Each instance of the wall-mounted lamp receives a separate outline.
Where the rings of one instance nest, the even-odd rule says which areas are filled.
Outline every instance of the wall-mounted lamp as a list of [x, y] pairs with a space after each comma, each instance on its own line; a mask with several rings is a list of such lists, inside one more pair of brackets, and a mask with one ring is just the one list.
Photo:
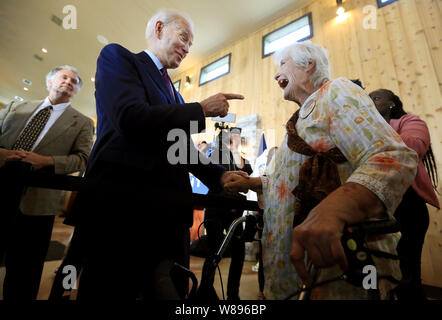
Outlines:
[[342, 4], [342, 0], [336, 0], [336, 5], [337, 3], [338, 8], [336, 12], [336, 13], [338, 16], [342, 15], [345, 11], [345, 10]]
[[191, 86], [191, 78], [188, 76], [186, 76], [185, 81], [185, 86], [188, 88], [192, 87]]

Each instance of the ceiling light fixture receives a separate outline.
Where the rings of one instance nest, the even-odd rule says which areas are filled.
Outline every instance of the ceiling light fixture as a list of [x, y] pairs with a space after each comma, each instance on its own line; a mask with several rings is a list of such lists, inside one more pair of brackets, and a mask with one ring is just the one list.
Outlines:
[[338, 8], [336, 12], [336, 13], [338, 16], [342, 15], [345, 11], [345, 9], [342, 4], [342, 0], [336, 0], [336, 1]]
[[102, 35], [97, 35], [97, 39], [99, 43], [100, 42], [102, 44], [107, 45], [109, 42], [107, 38]]
[[189, 88], [191, 87], [191, 80], [189, 76], [186, 76], [185, 85], [188, 89]]
[[29, 80], [25, 78], [23, 78], [22, 81], [23, 83], [30, 86], [31, 84], [32, 86], [32, 81]]
[[48, 50], [46, 48], [42, 48], [41, 51], [44, 53], [48, 53]]
[[23, 101], [24, 99], [23, 98], [19, 96], [15, 96], [14, 98], [19, 101]]
[[22, 88], [26, 91], [28, 91], [30, 90], [26, 87]]
[[95, 78], [93, 77], [91, 77], [91, 81], [94, 82], [95, 82]]

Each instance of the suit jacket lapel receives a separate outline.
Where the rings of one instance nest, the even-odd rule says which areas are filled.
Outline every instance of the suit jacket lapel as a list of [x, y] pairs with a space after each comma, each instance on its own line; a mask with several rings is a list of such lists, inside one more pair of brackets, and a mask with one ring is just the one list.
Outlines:
[[175, 104], [176, 102], [172, 100], [169, 90], [166, 85], [162, 76], [155, 64], [147, 54], [143, 51], [135, 55], [141, 63], [140, 62], [141, 69], [142, 67], [141, 73], [142, 79], [145, 86], [147, 87], [148, 83], [146, 77], [149, 75], [153, 79], [160, 89], [161, 91], [167, 99], [170, 104]]
[[46, 145], [56, 138], [72, 126], [76, 124], [77, 120], [77, 116], [70, 105], [69, 105], [55, 122], [34, 150], [35, 153], [42, 147]]
[[[18, 107], [20, 108], [14, 108], [12, 112], [16, 114], [10, 119], [14, 122], [10, 124], [10, 128], [7, 128], [7, 132], [5, 135], [5, 146], [12, 147], [12, 146], [18, 138], [26, 123], [33, 113], [44, 101], [31, 101], [23, 104]], [[9, 126], [9, 124], [4, 123], [4, 126]]]

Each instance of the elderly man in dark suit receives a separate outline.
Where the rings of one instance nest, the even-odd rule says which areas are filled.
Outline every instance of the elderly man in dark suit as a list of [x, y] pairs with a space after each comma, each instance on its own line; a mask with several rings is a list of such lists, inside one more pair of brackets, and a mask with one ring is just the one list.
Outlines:
[[[188, 53], [193, 41], [193, 26], [191, 20], [184, 14], [171, 10], [162, 10], [150, 19], [146, 29], [147, 50], [134, 54], [118, 44], [111, 44], [103, 48], [98, 59], [95, 85], [98, 122], [97, 140], [91, 155], [85, 177], [100, 184], [92, 193], [79, 193], [74, 210], [85, 246], [87, 261], [80, 280], [79, 299], [91, 300], [103, 298], [116, 299], [135, 299], [139, 297], [164, 299], [185, 297], [189, 279], [169, 279], [169, 267], [176, 262], [188, 268], [189, 229], [193, 221], [193, 205], [173, 203], [173, 197], [190, 197], [192, 191], [189, 179], [190, 171], [212, 189], [221, 189], [223, 182], [239, 177], [233, 173], [227, 173], [220, 165], [197, 163], [174, 163], [168, 156], [168, 150], [174, 142], [169, 141], [168, 136], [173, 129], [185, 134], [187, 156], [192, 152], [198, 154], [190, 137], [191, 120], [201, 129], [205, 129], [205, 117], [224, 116], [228, 113], [228, 99], [244, 99], [241, 95], [219, 93], [200, 102], [184, 103], [183, 98], [174, 88], [166, 70], [177, 68]], [[170, 289], [163, 290], [168, 284]], [[177, 286], [175, 290], [169, 286]]]
[[[5, 170], [4, 162], [13, 160], [31, 163], [35, 170], [47, 170], [56, 174], [68, 174], [85, 170], [87, 161], [93, 142], [93, 121], [72, 107], [70, 102], [80, 88], [82, 83], [77, 70], [70, 66], [59, 66], [47, 73], [46, 82], [49, 94], [43, 101], [12, 102], [0, 110], [0, 170]], [[6, 276], [4, 286], [4, 299], [36, 299], [44, 263], [50, 241], [55, 215], [60, 205], [61, 191], [38, 188], [28, 188], [20, 203], [19, 212], [2, 212], [3, 228], [0, 255], [2, 259], [6, 246]]]

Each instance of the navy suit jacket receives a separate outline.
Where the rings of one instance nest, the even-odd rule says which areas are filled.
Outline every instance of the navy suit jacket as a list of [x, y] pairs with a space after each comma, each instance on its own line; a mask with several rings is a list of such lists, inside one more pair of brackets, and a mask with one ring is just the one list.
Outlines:
[[[187, 133], [188, 143], [187, 147], [196, 150], [189, 134], [190, 130], [190, 121], [197, 121], [199, 131], [205, 129], [205, 118], [200, 103], [189, 103], [185, 104], [180, 94], [174, 90], [175, 98], [171, 97], [161, 74], [152, 60], [144, 51], [137, 54], [132, 53], [118, 44], [110, 44], [103, 48], [97, 60], [97, 70], [95, 78], [96, 89], [95, 94], [98, 120], [97, 129], [97, 139], [89, 159], [86, 175], [94, 171], [100, 170], [100, 162], [114, 163], [121, 167], [137, 168], [144, 173], [152, 173], [162, 181], [146, 181], [146, 185], [151, 184], [157, 184], [171, 191], [187, 194], [192, 193], [189, 178], [189, 170], [193, 174], [211, 189], [220, 189], [219, 179], [224, 170], [221, 166], [212, 164], [206, 165], [201, 163], [193, 164], [170, 164], [167, 159], [167, 152], [170, 146], [176, 142], [167, 141], [167, 136], [170, 130], [178, 128], [183, 130]], [[187, 224], [192, 224], [192, 215], [187, 215]]]

